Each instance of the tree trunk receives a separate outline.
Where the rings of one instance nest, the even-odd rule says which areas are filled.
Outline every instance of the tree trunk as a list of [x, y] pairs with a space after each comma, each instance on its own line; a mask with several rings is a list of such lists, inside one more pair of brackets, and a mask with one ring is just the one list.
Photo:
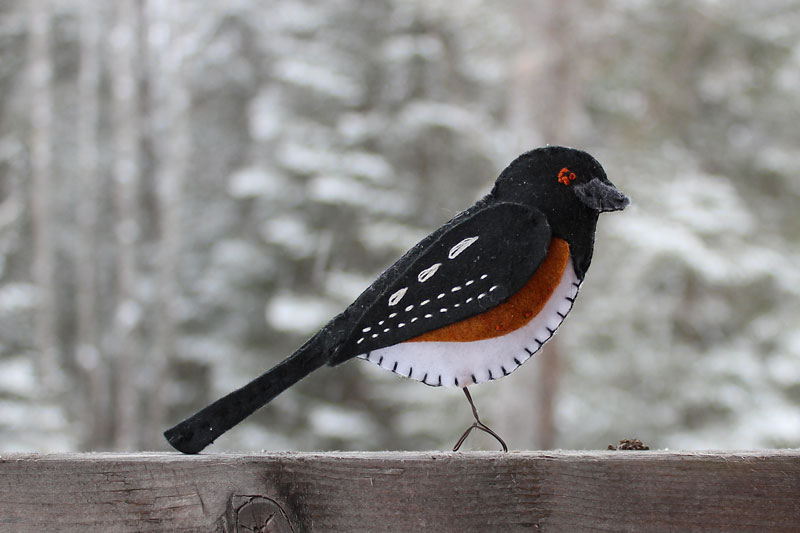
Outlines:
[[100, 76], [99, 65], [99, 8], [93, 0], [83, 0], [81, 12], [81, 58], [79, 76], [79, 108], [77, 128], [78, 142], [78, 162], [82, 194], [79, 199], [78, 216], [79, 237], [76, 241], [75, 259], [77, 276], [77, 361], [85, 386], [83, 394], [83, 411], [92, 415], [83, 418], [86, 422], [82, 437], [82, 447], [87, 450], [106, 446], [109, 442], [109, 417], [110, 393], [107, 363], [100, 354], [98, 340], [96, 298], [97, 224], [100, 183], [98, 177], [98, 107]]
[[114, 333], [117, 350], [115, 390], [116, 421], [114, 444], [116, 449], [129, 450], [138, 447], [137, 434], [139, 406], [137, 364], [138, 349], [137, 334], [141, 318], [141, 310], [136, 288], [137, 276], [136, 246], [140, 230], [137, 218], [137, 198], [139, 171], [139, 125], [136, 92], [137, 79], [136, 36], [136, 0], [121, 0], [117, 3], [116, 23], [112, 33], [112, 54], [111, 69], [114, 110], [115, 154], [113, 173], [115, 184], [115, 201], [117, 212], [117, 220], [115, 229], [117, 246], [117, 304], [114, 319]]
[[30, 158], [31, 193], [31, 215], [33, 250], [33, 277], [37, 290], [37, 310], [35, 328], [35, 343], [39, 352], [38, 371], [46, 392], [56, 392], [61, 385], [61, 368], [59, 356], [55, 306], [56, 302], [54, 276], [56, 255], [53, 234], [53, 213], [51, 193], [52, 181], [52, 128], [53, 118], [52, 63], [50, 53], [50, 9], [49, 0], [30, 0], [28, 4], [29, 24], [29, 42], [28, 49], [30, 96], [31, 101]]
[[165, 418], [165, 408], [163, 394], [169, 359], [174, 355], [178, 301], [180, 296], [178, 278], [182, 237], [181, 227], [182, 211], [182, 189], [188, 163], [191, 142], [189, 117], [191, 97], [182, 72], [186, 48], [181, 28], [182, 20], [182, 1], [161, 1], [151, 3], [152, 22], [164, 26], [155, 29], [157, 34], [169, 34], [168, 40], [154, 44], [153, 56], [161, 59], [156, 64], [157, 71], [155, 89], [159, 106], [156, 115], [161, 118], [154, 128], [165, 142], [158, 144], [165, 148], [158, 154], [160, 161], [157, 177], [158, 218], [160, 222], [160, 237], [158, 249], [156, 318], [154, 340], [148, 367], [150, 390], [148, 396], [148, 423], [151, 429], [146, 443], [149, 449], [164, 447], [162, 432]]

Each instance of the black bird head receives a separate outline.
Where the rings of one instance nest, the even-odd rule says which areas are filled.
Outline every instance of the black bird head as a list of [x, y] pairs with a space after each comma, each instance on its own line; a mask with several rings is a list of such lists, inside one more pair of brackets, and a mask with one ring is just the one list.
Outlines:
[[588, 153], [575, 149], [558, 146], [551, 146], [530, 151], [520, 156], [509, 165], [498, 178], [493, 193], [497, 199], [533, 205], [547, 214], [555, 208], [567, 210], [587, 208], [597, 213], [621, 210], [629, 205], [630, 200], [609, 181], [601, 165]]
[[623, 210], [631, 201], [609, 181], [603, 168], [595, 158], [583, 151], [559, 146], [549, 146], [524, 153], [511, 163], [499, 176], [489, 197], [495, 200], [520, 203], [535, 207], [545, 215], [551, 228], [553, 236], [563, 238], [569, 242], [578, 263], [576, 267], [581, 275], [588, 268], [592, 251], [597, 219], [600, 213]]

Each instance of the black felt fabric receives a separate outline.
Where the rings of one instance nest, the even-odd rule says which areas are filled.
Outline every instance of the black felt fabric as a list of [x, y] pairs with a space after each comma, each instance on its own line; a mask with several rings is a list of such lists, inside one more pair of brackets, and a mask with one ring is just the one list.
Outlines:
[[[356, 301], [369, 303], [330, 363], [334, 364], [376, 349], [397, 344], [446, 325], [478, 314], [506, 300], [525, 284], [545, 257], [550, 240], [550, 229], [542, 213], [525, 205], [501, 202], [490, 204], [483, 204], [443, 226], [436, 238], [389, 271], [390, 275], [376, 289], [370, 288]], [[393, 305], [391, 296], [399, 293], [406, 290]], [[460, 251], [456, 246], [465, 242], [469, 244]], [[436, 269], [426, 280], [424, 273]]]

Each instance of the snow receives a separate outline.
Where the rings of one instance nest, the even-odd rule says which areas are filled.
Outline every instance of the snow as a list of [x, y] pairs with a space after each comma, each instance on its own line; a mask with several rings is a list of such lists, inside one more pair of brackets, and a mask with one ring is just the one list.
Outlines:
[[689, 174], [663, 186], [661, 194], [665, 202], [665, 208], [672, 218], [694, 233], [704, 236], [717, 235], [729, 235], [744, 236], [752, 232], [754, 225], [753, 217], [734, 188], [727, 179], [717, 176], [697, 174]]
[[285, 116], [281, 104], [280, 97], [281, 99], [280, 91], [273, 87], [269, 87], [258, 94], [250, 103], [248, 112], [249, 126], [249, 130], [253, 139], [260, 141], [268, 141], [278, 136], [285, 122], [289, 121], [289, 117]]
[[325, 173], [347, 173], [353, 176], [365, 178], [376, 183], [391, 183], [390, 178], [392, 169], [385, 159], [379, 155], [361, 151], [351, 151], [341, 152], [295, 143], [287, 143], [279, 147], [277, 155], [282, 166], [300, 174]]
[[376, 113], [343, 113], [338, 119], [336, 131], [343, 139], [347, 144], [354, 144], [365, 141], [369, 138], [377, 135], [387, 127], [384, 119]]
[[383, 53], [387, 61], [396, 62], [406, 62], [416, 56], [432, 59], [440, 57], [444, 53], [444, 48], [441, 41], [436, 37], [429, 35], [400, 35], [388, 40], [384, 46]]
[[335, 152], [322, 148], [316, 148], [295, 142], [287, 142], [278, 147], [275, 154], [277, 159], [282, 166], [287, 169], [300, 174], [310, 174], [316, 172], [322, 172], [337, 167], [338, 157]]
[[355, 176], [365, 177], [374, 182], [387, 184], [391, 182], [390, 178], [392, 173], [392, 169], [385, 159], [379, 155], [365, 152], [352, 151], [343, 154], [339, 166], [340, 171], [347, 172]]
[[274, 73], [277, 78], [285, 82], [299, 87], [306, 88], [349, 103], [354, 104], [362, 99], [362, 90], [356, 81], [344, 74], [330, 69], [322, 65], [317, 65], [295, 59], [284, 59], [275, 66]]
[[0, 286], [0, 315], [7, 314], [14, 314], [33, 309], [36, 304], [36, 292], [35, 288], [32, 284], [24, 283], [7, 283]]
[[225, 284], [231, 281], [235, 284], [239, 284], [248, 279], [259, 278], [270, 275], [275, 269], [273, 262], [260, 245], [247, 240], [234, 238], [221, 241], [215, 244], [211, 251], [212, 271], [218, 275], [208, 277], [203, 285], [206, 291], [215, 286], [219, 287], [219, 294], [214, 290], [209, 291], [219, 297], [225, 297]]
[[387, 250], [401, 254], [423, 239], [427, 234], [425, 230], [411, 228], [407, 225], [388, 221], [379, 221], [372, 224], [367, 224], [360, 227], [359, 238], [367, 249], [378, 251]]
[[278, 245], [285, 249], [292, 257], [297, 258], [309, 257], [315, 251], [317, 238], [312, 231], [302, 219], [289, 215], [273, 217], [264, 223], [261, 228], [260, 233], [265, 242]]
[[311, 200], [323, 203], [338, 205], [348, 205], [359, 208], [371, 213], [389, 215], [401, 215], [408, 212], [412, 208], [413, 202], [411, 198], [406, 197], [398, 191], [382, 190], [367, 187], [361, 182], [347, 176], [337, 175], [320, 175], [311, 180], [308, 185], [308, 195]]
[[309, 414], [309, 421], [313, 432], [322, 437], [339, 439], [348, 441], [353, 440], [365, 440], [378, 431], [375, 425], [363, 411], [357, 411], [331, 405], [322, 405]]
[[325, 294], [329, 295], [347, 304], [351, 302], [369, 286], [374, 279], [374, 276], [356, 272], [349, 272], [338, 270], [328, 271], [325, 281], [324, 290]]
[[481, 120], [476, 120], [476, 116], [461, 107], [445, 103], [430, 101], [416, 101], [406, 107], [400, 117], [403, 127], [413, 130], [431, 127], [439, 127], [456, 131], [472, 131], [480, 129], [483, 125]]
[[312, 296], [305, 296], [285, 292], [274, 295], [269, 301], [265, 310], [265, 317], [269, 326], [277, 330], [300, 335], [308, 335], [313, 333], [339, 312], [342, 310], [328, 300]]
[[139, 303], [130, 299], [121, 301], [116, 310], [116, 322], [126, 331], [132, 330], [141, 320], [143, 310]]
[[228, 193], [235, 198], [251, 198], [263, 196], [274, 196], [278, 191], [278, 181], [273, 178], [262, 169], [257, 167], [249, 167], [240, 169], [233, 173], [229, 179]]
[[11, 394], [21, 396], [26, 396], [35, 390], [38, 382], [32, 358], [28, 357], [18, 356], [0, 360], [0, 395]]

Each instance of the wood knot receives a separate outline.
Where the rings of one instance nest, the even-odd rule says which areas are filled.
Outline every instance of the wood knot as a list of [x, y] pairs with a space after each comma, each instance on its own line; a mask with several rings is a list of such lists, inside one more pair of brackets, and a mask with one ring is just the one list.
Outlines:
[[283, 507], [274, 500], [261, 496], [235, 496], [233, 502], [235, 531], [245, 533], [293, 533], [294, 530]]

